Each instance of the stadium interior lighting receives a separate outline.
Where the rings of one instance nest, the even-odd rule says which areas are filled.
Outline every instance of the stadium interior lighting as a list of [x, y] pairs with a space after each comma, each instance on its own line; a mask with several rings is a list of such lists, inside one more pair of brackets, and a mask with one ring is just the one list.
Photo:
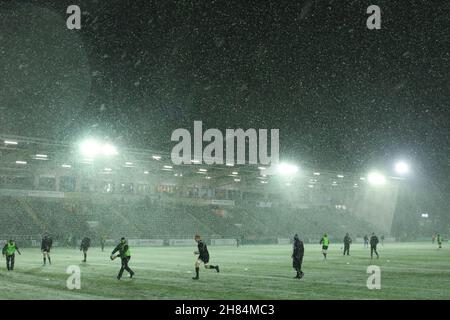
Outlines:
[[409, 166], [406, 162], [400, 161], [395, 164], [395, 169], [396, 173], [401, 174], [407, 174], [409, 171]]
[[423, 218], [429, 218], [429, 214], [427, 213], [422, 213], [421, 216]]
[[14, 162], [17, 164], [27, 164], [27, 162], [25, 161], [21, 161], [19, 160]]
[[384, 185], [386, 181], [386, 180], [385, 176], [377, 172], [372, 172], [368, 174], [367, 179], [370, 184], [378, 186], [380, 185]]
[[35, 156], [39, 158], [47, 158], [48, 156], [44, 154], [36, 154]]
[[159, 160], [157, 161], [161, 160], [161, 156], [155, 155], [151, 157], [155, 160]]
[[67, 164], [62, 164], [61, 167], [66, 168], [71, 168], [71, 165]]
[[144, 174], [149, 174], [149, 171], [144, 171]]
[[17, 145], [18, 143], [17, 141], [5, 140], [4, 143], [6, 145]]
[[101, 147], [101, 151], [103, 155], [108, 156], [113, 156], [118, 154], [116, 147], [110, 144], [106, 143]]
[[294, 165], [286, 163], [280, 163], [277, 168], [279, 173], [283, 175], [290, 175], [294, 174], [298, 172], [298, 167]]
[[84, 156], [88, 156], [91, 157], [95, 156], [100, 152], [101, 146], [97, 141], [89, 139], [81, 143], [80, 147], [80, 151]]

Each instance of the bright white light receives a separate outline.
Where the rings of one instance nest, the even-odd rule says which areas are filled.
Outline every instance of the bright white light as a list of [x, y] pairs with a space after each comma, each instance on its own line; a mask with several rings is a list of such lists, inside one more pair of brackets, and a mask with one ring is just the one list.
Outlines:
[[71, 168], [71, 165], [67, 164], [62, 164], [61, 167], [66, 168]]
[[422, 216], [420, 217], [424, 218], [428, 218], [429, 217], [428, 213], [424, 213], [420, 215]]
[[231, 167], [235, 165], [232, 163], [226, 163], [226, 166], [231, 166]]
[[352, 186], [354, 187], [358, 187], [358, 184], [356, 183]]
[[161, 160], [161, 156], [155, 155], [151, 157], [155, 160]]
[[110, 168], [104, 168], [104, 171], [110, 172], [113, 170]]
[[360, 180], [363, 181], [366, 179], [364, 177], [360, 177]]
[[298, 172], [298, 167], [294, 165], [285, 163], [280, 163], [277, 168], [279, 173], [283, 175], [289, 175], [294, 174]]
[[259, 181], [263, 184], [267, 184], [269, 182], [267, 181]]
[[204, 177], [207, 179], [211, 179], [211, 177], [209, 176]]
[[134, 164], [131, 162], [125, 162], [125, 165], [127, 166], [131, 166]]
[[166, 169], [171, 169], [174, 167], [167, 165], [162, 166]]
[[25, 161], [19, 161], [19, 160], [14, 163], [19, 164], [27, 164], [27, 162]]
[[198, 160], [191, 160], [192, 163], [200, 163], [200, 161]]
[[36, 154], [35, 156], [39, 158], [47, 158], [48, 156], [44, 154]]
[[199, 171], [202, 172], [207, 172], [207, 169], [200, 168]]
[[259, 170], [266, 170], [266, 167], [258, 167]]
[[149, 174], [149, 171], [144, 171], [144, 174]]
[[232, 175], [238, 175], [238, 172], [234, 171], [233, 170]]
[[385, 176], [377, 172], [372, 172], [368, 174], [367, 178], [369, 183], [373, 185], [384, 185], [386, 181], [386, 180]]
[[317, 172], [312, 173], [317, 176], [320, 176], [320, 174], [321, 173]]
[[238, 178], [235, 178], [234, 180], [235, 182], [239, 182], [242, 181]]
[[401, 174], [407, 174], [409, 171], [409, 165], [405, 162], [400, 161], [402, 162], [397, 162], [395, 165], [395, 169], [396, 173]]
[[5, 140], [4, 143], [6, 145], [17, 145], [18, 143], [19, 142], [9, 140]]
[[344, 178], [344, 175], [337, 175], [338, 178]]
[[97, 155], [101, 150], [101, 146], [97, 141], [93, 140], [85, 140], [80, 146], [80, 152], [85, 156], [87, 156], [92, 157]]
[[117, 155], [118, 153], [117, 149], [113, 145], [106, 143], [101, 148], [102, 154], [106, 156], [110, 156]]

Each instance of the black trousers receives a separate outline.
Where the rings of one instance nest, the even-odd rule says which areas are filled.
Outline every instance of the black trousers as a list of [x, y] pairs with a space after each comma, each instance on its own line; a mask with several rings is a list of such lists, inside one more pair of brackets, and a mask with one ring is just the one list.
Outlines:
[[128, 263], [131, 257], [127, 257], [125, 258], [121, 258], [121, 264], [122, 262], [121, 268], [118, 274], [118, 278], [121, 278], [124, 271], [125, 269], [128, 273], [133, 274], [133, 271], [129, 268]]
[[344, 244], [344, 250], [343, 255], [347, 255], [345, 254], [349, 255], [350, 244]]
[[14, 254], [12, 255], [6, 255], [6, 260], [7, 270], [13, 270], [14, 268], [15, 256]]
[[373, 256], [374, 251], [377, 256], [378, 257], [377, 249], [377, 245], [371, 245], [370, 250], [371, 248], [371, 257], [373, 257]]

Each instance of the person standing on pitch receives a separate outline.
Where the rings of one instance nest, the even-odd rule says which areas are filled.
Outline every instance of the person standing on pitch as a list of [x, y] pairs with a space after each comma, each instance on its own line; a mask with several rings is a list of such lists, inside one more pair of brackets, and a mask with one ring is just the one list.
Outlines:
[[350, 244], [352, 243], [352, 240], [350, 236], [349, 237], [349, 233], [346, 233], [346, 234], [343, 241], [344, 243], [344, 248], [343, 255], [349, 255]]
[[87, 256], [87, 252], [90, 246], [91, 241], [90, 238], [86, 237], [84, 237], [81, 243], [80, 247], [80, 251], [83, 251], [84, 260], [81, 262], [86, 262]]
[[377, 256], [377, 260], [379, 257], [379, 255], [377, 251], [377, 245], [379, 242], [378, 237], [374, 234], [376, 233], [372, 233], [370, 240], [371, 258], [372, 260], [374, 251]]
[[364, 246], [365, 248], [368, 247], [369, 239], [367, 235], [367, 233], [364, 237]]
[[322, 253], [324, 257], [324, 260], [326, 260], [327, 256], [327, 252], [329, 245], [329, 240], [327, 234], [324, 234], [324, 235], [320, 241], [320, 243], [322, 246]]
[[293, 262], [293, 267], [296, 271], [297, 273], [298, 274], [294, 277], [300, 279], [302, 278], [304, 274], [301, 269], [302, 267], [302, 262], [304, 254], [304, 247], [303, 243], [299, 238], [297, 234], [296, 233], [294, 237], [293, 248], [293, 252], [292, 256]]
[[47, 257], [50, 265], [51, 265], [50, 251], [52, 246], [52, 239], [46, 234], [44, 234], [41, 244], [41, 251], [43, 255], [43, 264], [45, 267], [46, 263], [46, 262]]
[[15, 255], [16, 250], [18, 254], [21, 255], [20, 251], [18, 247], [15, 242], [11, 238], [5, 245], [2, 250], [2, 253], [5, 258], [6, 255], [6, 262], [7, 270], [9, 271], [14, 271]]
[[440, 234], [437, 234], [436, 240], [437, 238], [438, 248], [441, 249], [442, 247], [442, 240], [443, 240]]
[[200, 279], [199, 278], [199, 267], [201, 263], [203, 263], [205, 268], [208, 269], [215, 269], [218, 273], [219, 271], [219, 266], [209, 265], [209, 253], [207, 247], [207, 245], [201, 240], [201, 236], [197, 234], [194, 238], [197, 243], [198, 247], [198, 251], [193, 252], [195, 255], [199, 255], [195, 263], [195, 268], [196, 276], [191, 279], [196, 280]]
[[106, 236], [104, 235], [102, 235], [100, 239], [101, 249], [103, 253], [104, 249], [106, 241]]
[[[121, 268], [118, 274], [117, 279], [120, 280], [123, 274], [124, 269], [125, 270], [130, 274], [130, 278], [134, 277], [134, 272], [129, 268], [128, 264], [131, 258], [131, 255], [129, 246], [127, 243], [126, 238], [122, 237], [119, 244], [115, 247], [111, 254], [110, 259], [113, 260], [119, 256], [121, 259]], [[119, 252], [119, 254], [115, 256], [115, 252]]]

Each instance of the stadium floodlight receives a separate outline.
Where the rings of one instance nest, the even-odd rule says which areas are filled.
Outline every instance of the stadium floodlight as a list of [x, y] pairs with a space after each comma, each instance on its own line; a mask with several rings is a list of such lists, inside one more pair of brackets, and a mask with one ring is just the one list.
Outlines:
[[44, 154], [36, 154], [35, 156], [38, 158], [47, 158], [48, 156]]
[[154, 155], [151, 157], [155, 160], [159, 160], [157, 161], [161, 160], [161, 156], [155, 155]]
[[427, 213], [422, 213], [421, 216], [423, 218], [429, 218], [429, 214]]
[[108, 143], [106, 143], [102, 145], [101, 150], [102, 154], [106, 156], [113, 156], [118, 154], [117, 148], [114, 146]]
[[66, 168], [71, 168], [71, 165], [67, 164], [62, 164], [61, 167]]
[[207, 169], [200, 168], [199, 171], [202, 172], [207, 172]]
[[344, 175], [338, 174], [340, 175], [337, 175], [338, 178], [344, 178]]
[[144, 174], [149, 174], [149, 171], [144, 171]]
[[7, 145], [18, 145], [18, 142], [17, 141], [5, 140], [4, 139], [4, 144]]
[[368, 174], [367, 179], [370, 184], [377, 186], [383, 185], [386, 183], [386, 179], [385, 176], [380, 173], [376, 172], [372, 172]]
[[80, 151], [82, 155], [90, 157], [96, 156], [101, 150], [101, 145], [97, 141], [90, 139], [83, 141], [80, 146]]
[[408, 173], [409, 171], [409, 166], [406, 162], [400, 161], [395, 164], [395, 169], [396, 173], [403, 175]]
[[25, 161], [18, 160], [14, 162], [17, 164], [20, 164], [23, 165], [28, 163]]
[[298, 167], [294, 165], [286, 163], [282, 163], [278, 165], [277, 169], [280, 174], [285, 175], [292, 175], [298, 172]]

